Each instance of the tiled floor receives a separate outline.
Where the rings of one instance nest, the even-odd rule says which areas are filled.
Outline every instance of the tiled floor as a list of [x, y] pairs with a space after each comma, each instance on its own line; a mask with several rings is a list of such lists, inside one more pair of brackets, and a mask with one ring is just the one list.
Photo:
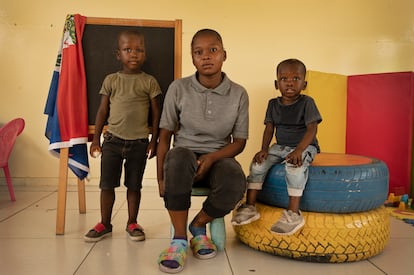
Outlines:
[[[75, 186], [70, 186], [67, 196], [67, 205], [65, 235], [55, 236], [57, 195], [56, 188], [49, 186], [15, 186], [17, 202], [10, 202], [6, 186], [0, 186], [0, 274], [9, 275], [25, 275], [74, 274], [78, 275], [133, 274], [149, 275], [154, 274], [165, 274], [158, 270], [156, 262], [159, 252], [167, 246], [170, 232], [169, 219], [154, 182], [146, 181], [144, 185], [139, 221], [144, 226], [147, 239], [143, 242], [134, 243], [127, 239], [124, 229], [127, 216], [125, 193], [125, 189], [121, 188], [117, 191], [117, 197], [113, 214], [113, 237], [96, 243], [84, 243], [83, 238], [84, 233], [99, 220], [99, 191], [96, 185], [90, 184], [86, 189], [87, 214], [79, 214], [78, 207], [77, 190]], [[257, 274], [296, 274], [305, 275], [322, 274], [326, 275], [355, 274], [373, 275], [382, 274], [414, 274], [414, 227], [391, 217], [391, 238], [385, 249], [378, 255], [364, 261], [332, 264], [304, 262], [256, 251], [238, 241], [227, 217], [227, 240], [226, 249], [211, 260], [197, 260], [188, 252], [186, 268], [179, 274], [212, 274], [217, 275], [234, 274], [238, 275]], [[192, 216], [201, 205], [201, 198], [193, 198]]]

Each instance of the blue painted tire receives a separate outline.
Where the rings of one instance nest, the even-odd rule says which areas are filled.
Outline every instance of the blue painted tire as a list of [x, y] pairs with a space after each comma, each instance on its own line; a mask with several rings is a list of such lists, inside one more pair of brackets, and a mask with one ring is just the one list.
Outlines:
[[[300, 204], [300, 209], [304, 211], [330, 213], [348, 213], [368, 211], [380, 207], [385, 201], [387, 197], [389, 177], [388, 169], [385, 163], [377, 159], [369, 158], [371, 161], [365, 164], [339, 165], [313, 165], [309, 167], [309, 177]], [[283, 208], [287, 208], [288, 204], [288, 196], [285, 178], [285, 170], [283, 164], [277, 164], [271, 168], [263, 185], [263, 189], [258, 195], [257, 200], [265, 204]]]

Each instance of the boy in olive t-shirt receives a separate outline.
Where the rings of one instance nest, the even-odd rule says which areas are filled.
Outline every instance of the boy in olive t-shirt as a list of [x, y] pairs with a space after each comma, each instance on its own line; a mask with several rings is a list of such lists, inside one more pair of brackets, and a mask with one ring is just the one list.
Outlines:
[[[137, 219], [141, 197], [142, 180], [147, 158], [151, 158], [155, 156], [161, 108], [160, 98], [161, 92], [159, 85], [154, 77], [145, 73], [141, 69], [145, 59], [145, 50], [144, 35], [134, 31], [122, 31], [118, 37], [117, 59], [122, 63], [123, 69], [119, 72], [108, 75], [104, 80], [101, 91], [101, 102], [96, 117], [94, 137], [90, 149], [90, 154], [95, 157], [102, 152], [100, 185], [101, 193], [100, 197], [101, 221], [84, 236], [86, 242], [96, 242], [112, 234], [111, 216], [115, 198], [115, 188], [120, 186], [120, 180], [123, 164], [125, 177], [124, 184], [127, 188], [128, 218], [126, 230], [131, 240], [136, 241], [146, 240], [143, 228], [137, 223]], [[148, 117], [150, 108], [152, 117], [152, 125], [151, 142], [148, 138], [150, 133], [148, 122]], [[108, 123], [107, 130], [104, 134], [104, 141], [101, 148], [100, 139], [106, 120]]]

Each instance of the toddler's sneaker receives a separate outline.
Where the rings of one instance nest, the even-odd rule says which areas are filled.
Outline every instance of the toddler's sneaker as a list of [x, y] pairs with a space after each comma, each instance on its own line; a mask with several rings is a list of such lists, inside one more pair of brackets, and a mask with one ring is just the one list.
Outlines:
[[287, 210], [283, 210], [282, 215], [278, 221], [276, 223], [272, 225], [271, 230], [273, 232], [280, 235], [291, 235], [293, 234], [303, 227], [305, 223], [305, 221], [300, 211], [299, 210], [299, 214], [296, 213], [290, 210], [286, 211]]
[[259, 219], [260, 218], [260, 214], [261, 213], [257, 212], [255, 205], [242, 204], [239, 208], [237, 208], [236, 212], [233, 217], [231, 221], [232, 225], [243, 225], [248, 224]]
[[133, 241], [141, 241], [145, 240], [145, 234], [142, 227], [138, 224], [136, 223], [132, 223], [128, 225], [127, 224], [126, 231], [130, 239]]
[[98, 223], [95, 227], [90, 230], [84, 237], [84, 240], [87, 242], [96, 242], [101, 240], [106, 237], [110, 237], [112, 234], [112, 225], [110, 225], [107, 229], [102, 223]]

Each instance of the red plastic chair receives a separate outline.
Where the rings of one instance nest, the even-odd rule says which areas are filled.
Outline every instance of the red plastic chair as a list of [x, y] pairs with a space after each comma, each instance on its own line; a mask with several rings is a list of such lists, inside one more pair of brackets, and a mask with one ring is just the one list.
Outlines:
[[3, 168], [10, 195], [11, 200], [15, 202], [15, 197], [11, 179], [10, 172], [8, 166], [8, 160], [16, 140], [17, 136], [21, 134], [25, 126], [25, 121], [21, 118], [17, 118], [12, 120], [0, 128], [0, 167]]

